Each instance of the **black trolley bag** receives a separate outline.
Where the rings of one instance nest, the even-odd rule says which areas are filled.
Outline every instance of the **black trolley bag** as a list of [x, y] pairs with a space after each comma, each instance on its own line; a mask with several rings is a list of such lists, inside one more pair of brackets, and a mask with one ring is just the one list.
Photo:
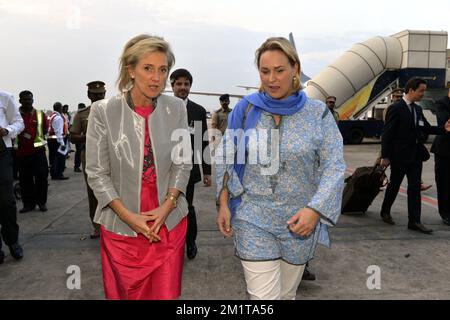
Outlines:
[[386, 176], [385, 172], [387, 168], [378, 165], [371, 167], [361, 167], [356, 169], [354, 173], [345, 180], [346, 184], [343, 192], [342, 207], [342, 213], [353, 212], [360, 212], [365, 213], [373, 201], [380, 191], [380, 188], [386, 186], [388, 182]]

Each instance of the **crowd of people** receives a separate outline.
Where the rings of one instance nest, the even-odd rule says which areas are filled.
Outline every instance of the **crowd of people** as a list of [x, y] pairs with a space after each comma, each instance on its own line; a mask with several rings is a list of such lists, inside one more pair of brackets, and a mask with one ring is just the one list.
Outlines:
[[[68, 116], [68, 107], [56, 102], [49, 118], [33, 107], [33, 93], [23, 90], [19, 95], [20, 109], [10, 94], [0, 91], [0, 177], [1, 235], [12, 256], [18, 260], [22, 258], [13, 187], [12, 152], [14, 144], [23, 204], [22, 214], [34, 210], [47, 211], [48, 175], [54, 180], [68, 180], [64, 173], [70, 142], [76, 145], [74, 171], [84, 173], [92, 225], [91, 239], [100, 238], [101, 260], [106, 299], [175, 299], [180, 296], [184, 258], [193, 259], [197, 256], [197, 222], [194, 201], [195, 185], [201, 181], [206, 188], [211, 186], [211, 162], [215, 165], [217, 225], [224, 237], [233, 238], [236, 255], [241, 262], [250, 299], [294, 299], [301, 279], [313, 280], [314, 276], [305, 268], [314, 256], [318, 243], [330, 247], [329, 228], [337, 224], [340, 213], [346, 166], [343, 155], [343, 140], [338, 128], [339, 113], [334, 110], [337, 98], [329, 95], [324, 103], [306, 96], [300, 81], [301, 63], [294, 47], [286, 38], [270, 37], [256, 50], [255, 61], [261, 84], [258, 92], [245, 96], [230, 110], [230, 96], [225, 94], [219, 97], [220, 107], [212, 116], [211, 131], [207, 131], [207, 110], [188, 98], [194, 78], [188, 69], [171, 70], [175, 63], [175, 56], [169, 44], [160, 36], [140, 35], [128, 40], [120, 58], [118, 81], [119, 94], [105, 100], [105, 82], [94, 81], [87, 84], [90, 107], [80, 103], [73, 119]], [[405, 91], [387, 110], [379, 164], [392, 169], [381, 212], [382, 221], [394, 224], [390, 211], [404, 176], [408, 176], [408, 198], [409, 230], [431, 233], [420, 221], [420, 196], [422, 163], [430, 157], [423, 143], [423, 133], [439, 134], [431, 148], [435, 156], [439, 211], [445, 224], [449, 225], [450, 141], [450, 94], [438, 102], [438, 127], [430, 126], [418, 105], [426, 89], [426, 81], [414, 77], [406, 84]], [[174, 97], [163, 93], [169, 81]], [[5, 257], [0, 245], [0, 264]]]
[[[21, 199], [23, 206], [18, 212], [22, 214], [33, 212], [37, 206], [40, 212], [48, 212], [47, 203], [49, 182], [48, 178], [50, 173], [51, 180], [68, 180], [64, 173], [71, 149], [69, 138], [76, 146], [74, 161], [74, 172], [81, 172], [80, 168], [84, 147], [84, 142], [75, 139], [78, 128], [86, 118], [82, 119], [81, 115], [89, 110], [83, 103], [79, 103], [78, 110], [74, 118], [70, 115], [68, 106], [58, 102], [54, 103], [52, 112], [47, 114], [42, 110], [37, 110], [34, 106], [34, 96], [31, 91], [25, 90], [19, 93], [19, 106], [11, 95], [5, 92], [1, 92], [1, 122], [0, 156], [2, 160], [1, 186], [0, 221], [3, 240], [10, 250], [11, 256], [18, 260], [23, 259], [23, 250], [19, 242], [19, 227], [17, 223], [17, 216], [16, 197]], [[103, 99], [105, 91], [104, 83], [96, 81], [88, 84], [88, 98], [100, 91], [104, 93], [97, 99]], [[0, 242], [0, 263], [3, 263], [4, 257]], [[13, 188], [14, 180], [19, 181]], [[68, 130], [74, 130], [72, 134]]]

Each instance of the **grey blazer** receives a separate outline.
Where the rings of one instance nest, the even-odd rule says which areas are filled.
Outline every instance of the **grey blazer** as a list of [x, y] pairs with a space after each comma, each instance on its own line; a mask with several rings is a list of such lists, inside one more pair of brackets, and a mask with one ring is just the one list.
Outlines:
[[[122, 221], [108, 205], [113, 199], [120, 199], [126, 208], [139, 215], [140, 211], [142, 174], [144, 153], [145, 125], [145, 119], [133, 111], [127, 103], [124, 95], [120, 94], [112, 98], [103, 100], [93, 103], [89, 117], [86, 139], [86, 171], [88, 178], [88, 183], [92, 189], [98, 201], [94, 221], [104, 226], [106, 230], [122, 235], [136, 237], [138, 236], [127, 224]], [[188, 206], [184, 195], [192, 166], [190, 142], [190, 136], [187, 125], [187, 112], [182, 100], [177, 98], [164, 95], [160, 95], [157, 100], [157, 106], [150, 117], [149, 124], [149, 130], [154, 156], [157, 179], [158, 199], [160, 204], [165, 201], [165, 197], [169, 188], [176, 188], [182, 192], [178, 200], [178, 205], [169, 215], [165, 223], [169, 230], [173, 229], [188, 212]], [[171, 136], [181, 140], [172, 141]]]

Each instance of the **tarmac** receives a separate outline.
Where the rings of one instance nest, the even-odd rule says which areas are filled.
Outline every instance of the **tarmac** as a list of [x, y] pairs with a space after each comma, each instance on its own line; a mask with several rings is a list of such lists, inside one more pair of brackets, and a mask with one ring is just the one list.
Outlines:
[[[423, 180], [434, 186], [423, 193], [422, 222], [435, 231], [431, 236], [407, 230], [407, 204], [405, 194], [399, 194], [392, 210], [392, 216], [396, 223], [393, 227], [382, 222], [379, 213], [384, 192], [380, 192], [366, 214], [342, 214], [336, 227], [330, 230], [332, 245], [331, 249], [319, 246], [314, 259], [310, 264], [310, 269], [318, 278], [314, 281], [302, 281], [297, 292], [297, 299], [312, 300], [320, 299], [331, 300], [353, 299], [360, 300], [450, 299], [450, 227], [444, 225], [437, 211], [433, 156], [424, 166]], [[49, 180], [48, 213], [37, 211], [17, 215], [20, 228], [20, 241], [24, 249], [24, 259], [16, 262], [9, 254], [7, 247], [2, 246], [6, 256], [4, 264], [0, 266], [0, 299], [65, 300], [104, 300], [100, 256], [99, 239], [92, 240], [88, 237], [91, 230], [85, 185], [82, 173], [73, 173], [73, 154], [67, 162], [66, 175], [71, 178], [66, 181]], [[215, 188], [214, 184], [209, 189], [199, 183], [196, 188], [194, 204], [196, 208], [199, 232], [197, 240], [198, 256], [191, 261], [185, 257], [181, 300], [247, 300], [244, 276], [239, 259], [235, 257], [232, 240], [223, 238], [216, 225]], [[380, 144], [368, 142], [360, 145], [345, 145], [345, 159], [350, 172], [358, 167], [372, 165], [377, 156]], [[74, 266], [80, 273], [79, 287], [73, 285]], [[17, 201], [18, 210], [23, 204]], [[406, 187], [406, 178], [402, 186]]]

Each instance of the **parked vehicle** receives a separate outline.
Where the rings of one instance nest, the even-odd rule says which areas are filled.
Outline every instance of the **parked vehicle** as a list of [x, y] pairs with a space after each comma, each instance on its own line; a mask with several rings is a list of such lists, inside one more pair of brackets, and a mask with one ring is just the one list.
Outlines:
[[344, 141], [344, 143], [355, 144], [360, 144], [364, 138], [380, 138], [383, 130], [384, 122], [381, 120], [372, 119], [370, 120], [339, 120], [338, 126]]

